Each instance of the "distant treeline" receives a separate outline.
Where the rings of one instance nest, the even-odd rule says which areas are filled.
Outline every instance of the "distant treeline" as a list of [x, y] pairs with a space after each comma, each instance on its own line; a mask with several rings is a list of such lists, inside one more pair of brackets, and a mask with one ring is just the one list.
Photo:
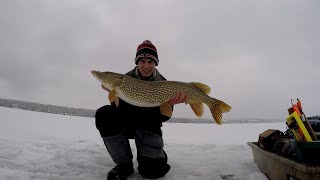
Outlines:
[[74, 116], [89, 117], [94, 117], [95, 113], [95, 110], [88, 109], [76, 108], [66, 107], [53, 105], [43, 104], [31, 102], [19, 101], [20, 100], [4, 99], [0, 98], [0, 106], [2, 106], [12, 108], [34, 111], [57, 114]]
[[[76, 108], [68, 107], [53, 105], [43, 104], [39, 103], [22, 101], [18, 100], [6, 99], [0, 98], [0, 106], [20, 109], [34, 111], [49, 113], [65, 115], [73, 116], [88, 117], [94, 118], [95, 114], [95, 110], [90, 109]], [[241, 119], [224, 119], [224, 123], [265, 123], [280, 122], [283, 120], [275, 119], [270, 119], [245, 118]], [[173, 117], [167, 122], [176, 123], [214, 123], [214, 120], [210, 118], [198, 118], [194, 117], [190, 118], [181, 118]], [[320, 117], [318, 116], [317, 116], [316, 116], [310, 118], [314, 118], [319, 119]]]

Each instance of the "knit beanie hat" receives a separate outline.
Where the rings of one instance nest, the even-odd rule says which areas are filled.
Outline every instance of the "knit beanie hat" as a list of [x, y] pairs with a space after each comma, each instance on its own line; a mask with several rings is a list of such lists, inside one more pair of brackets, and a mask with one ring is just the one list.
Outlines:
[[138, 61], [142, 58], [148, 58], [154, 60], [156, 64], [156, 66], [158, 65], [159, 61], [156, 47], [150, 42], [152, 41], [146, 40], [142, 42], [137, 48], [136, 56], [135, 60], [135, 64], [138, 64]]

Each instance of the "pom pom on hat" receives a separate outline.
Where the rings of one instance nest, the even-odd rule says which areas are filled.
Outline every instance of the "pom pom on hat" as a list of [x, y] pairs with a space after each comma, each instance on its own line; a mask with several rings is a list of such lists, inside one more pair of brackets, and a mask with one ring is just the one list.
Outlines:
[[154, 60], [156, 64], [156, 66], [158, 65], [159, 61], [156, 47], [154, 46], [150, 40], [146, 40], [142, 42], [137, 48], [136, 56], [135, 60], [135, 64], [138, 64], [138, 62], [141, 58], [145, 58]]

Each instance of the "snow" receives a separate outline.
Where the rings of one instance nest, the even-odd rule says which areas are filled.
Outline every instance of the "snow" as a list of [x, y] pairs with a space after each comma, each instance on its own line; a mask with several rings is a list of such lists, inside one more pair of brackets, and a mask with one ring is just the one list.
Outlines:
[[[89, 180], [98, 180], [106, 179], [107, 172], [115, 165], [106, 150], [99, 134], [95, 127], [95, 123], [93, 118], [88, 118], [53, 114], [28, 111], [10, 108], [0, 107], [0, 120], [1, 124], [0, 129], [0, 179], [8, 179], [12, 180], [21, 179], [25, 180], [34, 179]], [[165, 148], [169, 158], [169, 162], [171, 169], [167, 175], [160, 179], [169, 180], [205, 180], [209, 179], [214, 180], [226, 179], [231, 180], [237, 179], [260, 180], [267, 180], [266, 176], [259, 170], [253, 159], [251, 149], [246, 143], [250, 141], [257, 141], [259, 134], [267, 129], [274, 129], [285, 130], [285, 123], [280, 122], [278, 123], [257, 123], [235, 124], [224, 124], [220, 126], [215, 124], [200, 124], [164, 123], [163, 129]], [[134, 158], [135, 173], [128, 179], [135, 180], [143, 179], [136, 170], [137, 162]], [[136, 152], [134, 141], [130, 140], [132, 150], [136, 158]]]

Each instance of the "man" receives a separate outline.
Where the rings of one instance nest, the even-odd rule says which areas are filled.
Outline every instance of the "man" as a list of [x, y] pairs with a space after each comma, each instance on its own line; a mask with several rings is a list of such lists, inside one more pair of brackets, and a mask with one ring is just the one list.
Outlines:
[[[117, 107], [114, 102], [110, 105], [103, 106], [96, 111], [96, 126], [100, 133], [106, 147], [112, 159], [117, 165], [108, 172], [107, 179], [110, 180], [115, 180], [117, 179], [124, 180], [134, 172], [132, 160], [133, 158], [130, 145], [128, 140], [134, 138], [137, 150], [138, 172], [145, 178], [153, 179], [163, 177], [170, 169], [170, 165], [166, 163], [168, 159], [163, 147], [164, 147], [161, 128], [163, 123], [171, 118], [161, 114], [159, 107], [153, 107], [149, 108], [141, 107], [137, 107], [127, 103], [120, 99], [119, 102], [119, 106]], [[159, 62], [157, 51], [156, 47], [148, 39], [138, 46], [136, 54], [135, 63], [137, 67], [125, 74], [131, 77], [147, 81], [162, 81], [166, 80], [159, 72], [156, 68]], [[176, 104], [186, 102], [188, 98], [183, 92], [179, 92], [168, 102], [172, 107]], [[102, 88], [108, 91], [110, 90], [102, 85]]]

